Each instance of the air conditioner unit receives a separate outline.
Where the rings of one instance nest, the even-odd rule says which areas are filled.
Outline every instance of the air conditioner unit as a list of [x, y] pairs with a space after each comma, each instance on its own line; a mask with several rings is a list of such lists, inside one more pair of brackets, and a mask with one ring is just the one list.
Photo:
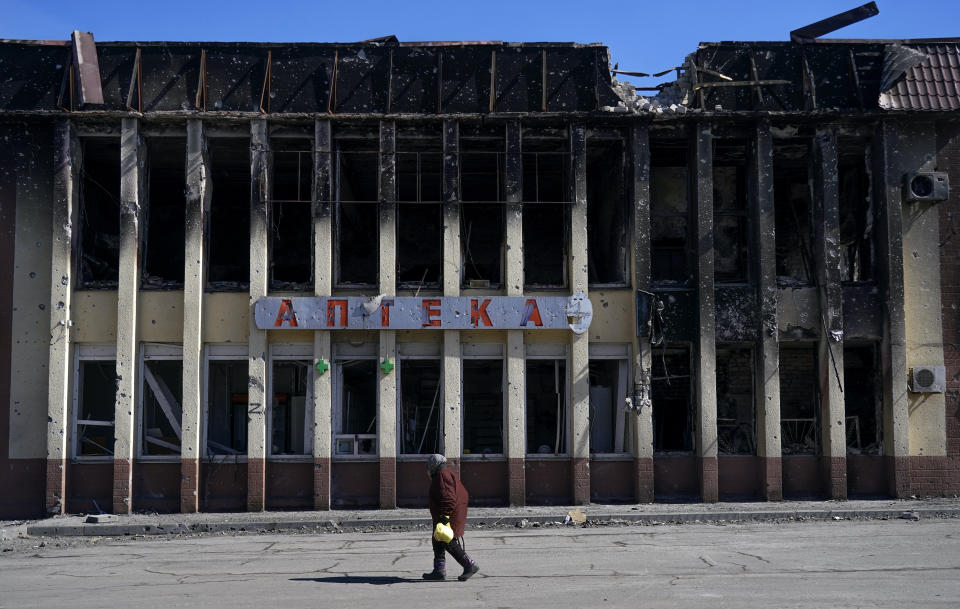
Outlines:
[[949, 181], [948, 176], [945, 172], [919, 171], [906, 174], [904, 180], [904, 196], [907, 201], [943, 201], [949, 198]]
[[910, 382], [909, 387], [911, 392], [918, 393], [944, 393], [946, 389], [945, 372], [945, 366], [916, 366], [911, 369]]

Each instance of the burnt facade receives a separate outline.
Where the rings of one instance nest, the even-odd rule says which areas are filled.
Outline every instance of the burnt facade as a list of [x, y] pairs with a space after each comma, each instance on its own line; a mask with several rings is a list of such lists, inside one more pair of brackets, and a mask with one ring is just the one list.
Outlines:
[[15, 515], [88, 511], [197, 511], [425, 505], [424, 455], [440, 451], [457, 465], [476, 505], [939, 495], [960, 492], [954, 222], [957, 207], [960, 57], [956, 41], [817, 41], [782, 43], [705, 43], [676, 70], [678, 78], [647, 97], [612, 76], [605, 46], [572, 44], [400, 43], [391, 38], [355, 44], [99, 43], [77, 34], [71, 42], [0, 42], [0, 260], [0, 468], [4, 472], [0, 513]]

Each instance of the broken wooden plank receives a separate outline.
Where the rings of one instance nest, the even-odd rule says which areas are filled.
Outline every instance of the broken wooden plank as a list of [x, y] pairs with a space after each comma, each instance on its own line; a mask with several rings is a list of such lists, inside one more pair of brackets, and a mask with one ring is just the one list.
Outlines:
[[76, 67], [79, 84], [79, 101], [80, 105], [89, 104], [104, 104], [99, 64], [95, 43], [91, 33], [74, 30], [71, 35], [73, 46], [73, 62]]
[[148, 366], [144, 365], [143, 369], [144, 375], [144, 379], [148, 384], [152, 390], [155, 398], [161, 409], [167, 418], [178, 439], [181, 439], [181, 428], [180, 424], [181, 412], [181, 406], [177, 403], [175, 398], [172, 393], [163, 381], [155, 376]]

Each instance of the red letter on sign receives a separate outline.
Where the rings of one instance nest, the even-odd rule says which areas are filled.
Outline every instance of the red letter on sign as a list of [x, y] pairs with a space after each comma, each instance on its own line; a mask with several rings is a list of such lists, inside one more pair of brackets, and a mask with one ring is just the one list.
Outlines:
[[333, 327], [338, 324], [335, 323], [336, 317], [335, 311], [339, 307], [339, 327], [347, 327], [347, 305], [348, 301], [344, 299], [332, 299], [327, 301], [327, 327]]
[[528, 299], [525, 304], [523, 315], [520, 325], [525, 327], [529, 321], [533, 321], [535, 326], [541, 327], [543, 326], [538, 307], [535, 299]]
[[471, 299], [471, 322], [476, 328], [481, 321], [485, 327], [492, 327], [493, 325], [486, 311], [487, 307], [490, 303], [490, 299], [486, 299], [480, 304], [478, 299]]
[[284, 322], [288, 322], [291, 327], [298, 327], [297, 319], [290, 299], [283, 299], [279, 308], [275, 322], [275, 327], [281, 327]]
[[423, 320], [422, 327], [437, 327], [441, 326], [441, 319], [433, 319], [441, 314], [440, 305], [441, 307], [441, 300], [437, 299], [425, 299], [422, 301], [423, 313]]
[[389, 302], [383, 301], [380, 306], [381, 316], [381, 327], [385, 328], [389, 327], [390, 323], [390, 314], [389, 310], [392, 305], [392, 301]]

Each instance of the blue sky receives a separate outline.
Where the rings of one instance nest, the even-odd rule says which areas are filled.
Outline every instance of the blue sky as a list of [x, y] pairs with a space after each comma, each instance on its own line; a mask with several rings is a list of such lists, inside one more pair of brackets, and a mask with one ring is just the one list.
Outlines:
[[[741, 40], [788, 40], [790, 30], [860, 5], [866, 0], [836, 1], [729, 0], [672, 2], [668, 0], [616, 0], [460, 1], [370, 0], [258, 1], [172, 0], [157, 2], [6, 0], [0, 21], [0, 39], [66, 39], [73, 28], [93, 32], [96, 40], [274, 41], [279, 42], [350, 42], [391, 34], [403, 41], [469, 40], [601, 42], [610, 47], [613, 60], [626, 70], [653, 72], [676, 66], [702, 41]], [[881, 14], [832, 34], [834, 38], [915, 38], [960, 36], [960, 0], [876, 0]]]

